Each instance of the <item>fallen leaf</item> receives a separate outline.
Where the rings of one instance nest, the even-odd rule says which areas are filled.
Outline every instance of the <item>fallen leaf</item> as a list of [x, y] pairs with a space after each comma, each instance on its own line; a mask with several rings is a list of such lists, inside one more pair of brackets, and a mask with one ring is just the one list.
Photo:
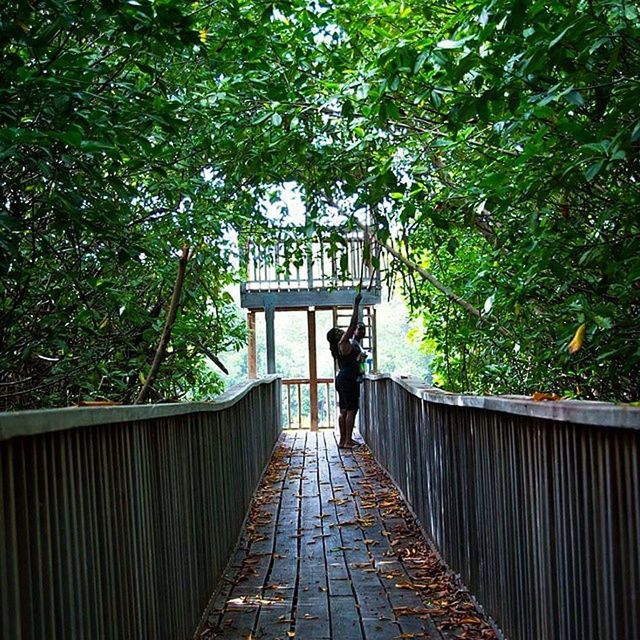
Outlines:
[[542, 401], [556, 401], [561, 399], [561, 397], [555, 394], [551, 394], [542, 392], [534, 392], [532, 399], [537, 402]]
[[427, 609], [423, 609], [405, 606], [401, 607], [396, 607], [393, 609], [394, 613], [398, 616], [414, 616], [427, 615], [431, 612]]
[[395, 584], [395, 588], [401, 589], [416, 590], [416, 586], [412, 583], [407, 581], [402, 581]]

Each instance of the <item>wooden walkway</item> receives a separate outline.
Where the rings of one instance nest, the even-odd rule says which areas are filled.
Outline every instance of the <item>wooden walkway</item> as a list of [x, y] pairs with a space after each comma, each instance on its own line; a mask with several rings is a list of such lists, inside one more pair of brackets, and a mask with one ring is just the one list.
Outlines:
[[208, 607], [202, 639], [227, 638], [241, 639], [362, 640], [389, 640], [397, 638], [451, 639], [456, 638], [489, 640], [496, 637], [461, 585], [457, 584], [426, 543], [398, 493], [364, 446], [352, 451], [339, 450], [332, 432], [316, 432], [285, 432], [257, 492], [237, 551], [231, 562], [220, 589]]

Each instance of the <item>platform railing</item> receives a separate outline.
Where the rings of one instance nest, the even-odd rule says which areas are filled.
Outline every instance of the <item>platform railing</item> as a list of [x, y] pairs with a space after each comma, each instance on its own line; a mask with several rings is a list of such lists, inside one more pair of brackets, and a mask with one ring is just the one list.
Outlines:
[[[311, 381], [307, 378], [286, 378], [282, 380], [283, 386], [282, 403], [283, 429], [309, 429], [311, 424], [311, 396], [310, 391]], [[337, 425], [336, 406], [336, 396], [334, 378], [317, 378], [318, 413], [318, 428], [332, 428]]]
[[450, 567], [457, 572], [510, 640], [637, 640], [640, 636], [640, 409], [605, 403], [571, 401], [537, 402], [521, 397], [479, 397], [449, 394], [431, 389], [416, 379], [396, 376], [367, 376], [360, 429], [379, 462], [387, 469], [414, 509], [424, 529]]
[[247, 279], [243, 286], [243, 291], [289, 291], [323, 289], [353, 289], [364, 282], [365, 286], [379, 290], [381, 285], [379, 269], [374, 268], [373, 261], [379, 259], [379, 248], [373, 244], [367, 234], [361, 231], [340, 230], [340, 243], [333, 243], [320, 232], [294, 255], [291, 254], [288, 243], [284, 241], [267, 244], [254, 240], [248, 242], [244, 249], [244, 258], [247, 270]]
[[0, 414], [0, 637], [8, 639], [174, 639], [191, 637], [235, 545], [253, 493], [281, 430], [281, 381], [276, 375], [238, 385], [215, 402], [96, 408], [75, 408]]

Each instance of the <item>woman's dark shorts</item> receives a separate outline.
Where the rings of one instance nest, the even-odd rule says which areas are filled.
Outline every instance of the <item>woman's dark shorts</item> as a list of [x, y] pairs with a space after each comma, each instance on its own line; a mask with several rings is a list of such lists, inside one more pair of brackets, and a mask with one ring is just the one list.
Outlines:
[[360, 385], [356, 380], [338, 376], [336, 379], [336, 389], [338, 393], [340, 410], [352, 411], [359, 409]]

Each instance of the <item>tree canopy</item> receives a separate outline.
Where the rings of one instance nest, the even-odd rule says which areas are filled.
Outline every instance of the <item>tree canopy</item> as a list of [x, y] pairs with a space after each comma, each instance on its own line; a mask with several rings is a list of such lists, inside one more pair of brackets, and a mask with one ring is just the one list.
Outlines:
[[640, 130], [640, 14], [635, 3], [598, 0], [570, 2], [478, 1], [219, 1], [189, 4], [178, 0], [9, 0], [0, 10], [0, 136], [2, 207], [0, 211], [0, 396], [6, 408], [66, 403], [87, 396], [132, 401], [153, 359], [173, 290], [181, 247], [187, 242], [191, 255], [166, 361], [154, 387], [154, 399], [207, 396], [219, 387], [205, 356], [242, 343], [245, 331], [224, 288], [238, 277], [236, 237], [258, 236], [269, 243], [272, 227], [265, 205], [281, 183], [296, 182], [308, 212], [304, 238], [290, 237], [292, 248], [339, 216], [352, 225], [366, 219], [386, 257], [384, 276], [401, 279], [414, 315], [423, 319], [425, 339], [435, 351], [435, 376], [447, 389], [480, 392], [550, 391], [580, 397], [637, 401], [640, 376], [640, 194], [638, 189]]

